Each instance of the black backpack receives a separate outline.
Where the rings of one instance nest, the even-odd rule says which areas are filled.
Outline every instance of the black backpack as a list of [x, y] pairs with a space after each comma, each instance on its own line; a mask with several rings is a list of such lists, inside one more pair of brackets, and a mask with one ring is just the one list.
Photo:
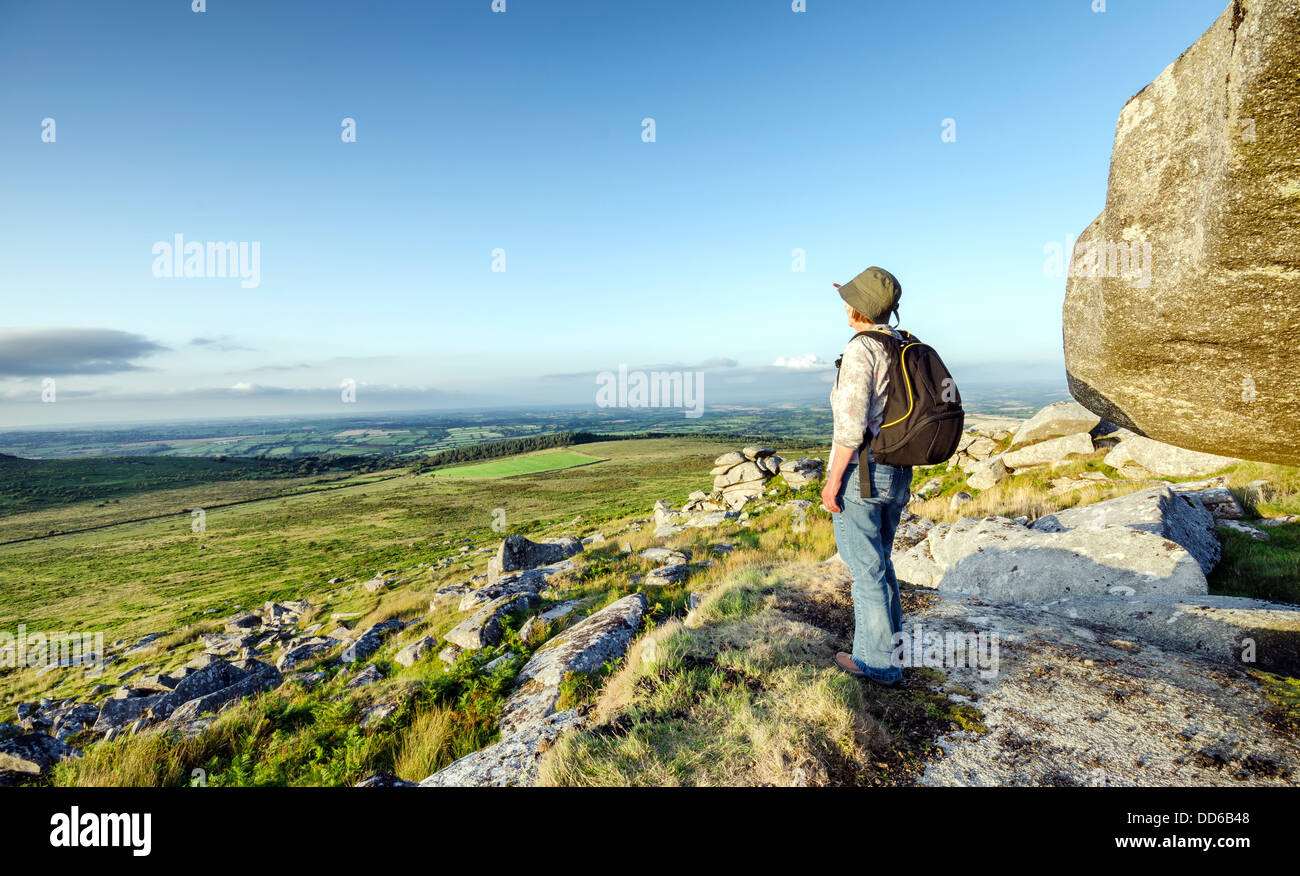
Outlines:
[[[964, 412], [955, 381], [935, 350], [906, 331], [899, 331], [902, 341], [879, 329], [871, 329], [853, 336], [875, 335], [883, 344], [889, 355], [889, 387], [883, 414], [882, 426], [874, 436], [864, 435], [863, 446], [869, 444], [875, 462], [900, 467], [934, 465], [948, 460], [956, 451], [964, 429]], [[840, 368], [841, 359], [837, 359], [835, 367]]]

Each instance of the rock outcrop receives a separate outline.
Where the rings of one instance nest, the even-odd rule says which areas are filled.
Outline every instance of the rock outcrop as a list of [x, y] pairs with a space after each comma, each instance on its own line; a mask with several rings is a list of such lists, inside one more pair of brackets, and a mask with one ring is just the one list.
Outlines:
[[[1141, 621], [1118, 628], [1102, 622], [945, 592], [922, 612], [904, 618], [904, 630], [915, 630], [918, 623], [926, 636], [970, 636], [972, 629], [1000, 641], [994, 674], [971, 665], [945, 664], [942, 668], [949, 681], [967, 689], [980, 715], [981, 730], [954, 730], [937, 740], [944, 755], [931, 761], [919, 781], [927, 786], [1294, 786], [1300, 779], [1300, 744], [1273, 720], [1276, 708], [1261, 684], [1239, 665], [1230, 665], [1187, 642], [1145, 637], [1154, 625]], [[1216, 598], [1199, 597], [1193, 602], [1212, 604]]]
[[509, 735], [554, 713], [560, 697], [560, 685], [568, 672], [591, 673], [599, 669], [605, 662], [623, 656], [636, 632], [646, 605], [644, 594], [633, 594], [617, 601], [583, 620], [538, 649], [516, 677], [517, 687], [505, 704], [500, 719], [502, 734]]
[[1195, 477], [1208, 475], [1240, 460], [1185, 449], [1131, 433], [1123, 436], [1120, 442], [1106, 455], [1105, 463], [1119, 470], [1131, 465], [1138, 466], [1147, 473], [1168, 477]]
[[1100, 417], [1076, 402], [1067, 402], [1052, 403], [1039, 411], [1016, 431], [1011, 443], [1011, 447], [1042, 441], [1052, 438], [1063, 437], [1084, 433], [1089, 433], [1100, 424]]
[[1156, 486], [1117, 498], [1064, 510], [1040, 518], [1031, 525], [1033, 529], [1043, 532], [1063, 532], [1069, 530], [1095, 530], [1114, 525], [1145, 531], [1177, 543], [1195, 557], [1204, 574], [1208, 575], [1220, 561], [1221, 547], [1215, 532], [1215, 519], [1194, 494], [1177, 493], [1168, 486]]
[[1204, 595], [1207, 591], [1206, 579], [1197, 560], [1180, 545], [1157, 535], [1124, 526], [1108, 526], [1094, 530], [1072, 530], [1050, 533], [1032, 529], [1006, 518], [990, 517], [980, 519], [964, 518], [954, 523], [938, 523], [910, 549], [892, 558], [898, 578], [912, 585], [974, 594], [990, 600], [1021, 604], [1042, 602], [1067, 596], [1118, 593], [1126, 595]]
[[581, 725], [583, 719], [573, 710], [566, 710], [533, 723], [520, 732], [508, 735], [496, 743], [465, 756], [420, 782], [420, 787], [491, 787], [530, 786], [535, 782], [538, 760], [545, 749], [565, 731]]
[[720, 495], [722, 503], [731, 510], [738, 510], [750, 501], [759, 496], [766, 490], [768, 481], [780, 472], [783, 461], [771, 448], [759, 446], [749, 446], [740, 451], [735, 451], [719, 456], [711, 473], [714, 477], [713, 490]]
[[821, 480], [824, 476], [825, 464], [823, 460], [813, 457], [803, 457], [796, 460], [786, 460], [780, 463], [779, 469], [781, 477], [791, 489], [798, 490], [807, 485]]
[[1083, 232], [1073, 253], [1066, 253], [1070, 274], [1063, 315], [1065, 357], [1071, 394], [1087, 408], [1110, 421], [1161, 442], [1211, 454], [1289, 464], [1300, 463], [1300, 213], [1300, 139], [1295, 135], [1300, 109], [1300, 0], [1235, 0], [1201, 38], [1123, 107], [1118, 121], [1104, 212]]
[[251, 659], [232, 662], [206, 654], [189, 661], [181, 671], [166, 677], [158, 676], [156, 684], [145, 688], [123, 688], [117, 697], [104, 701], [92, 729], [99, 733], [114, 734], [128, 727], [137, 729], [170, 719], [175, 723], [191, 720], [206, 712], [216, 712], [236, 701], [276, 686], [282, 681], [281, 673], [270, 665]]
[[579, 539], [571, 537], [548, 538], [536, 543], [517, 533], [504, 539], [493, 557], [489, 560], [487, 570], [489, 583], [494, 583], [506, 573], [529, 570], [558, 563], [582, 551], [583, 547]]

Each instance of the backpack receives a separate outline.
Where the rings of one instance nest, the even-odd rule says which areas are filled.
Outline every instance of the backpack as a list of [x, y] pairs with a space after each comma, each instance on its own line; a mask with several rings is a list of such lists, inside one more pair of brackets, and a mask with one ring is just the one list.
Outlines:
[[[955, 382], [936, 351], [907, 331], [900, 330], [902, 341], [881, 330], [871, 329], [853, 336], [878, 335], [889, 355], [888, 377], [889, 389], [884, 408], [882, 425], [875, 435], [864, 435], [863, 446], [870, 444], [872, 456], [876, 462], [898, 467], [933, 465], [946, 461], [956, 452], [964, 428], [964, 412]], [[835, 362], [838, 369], [843, 357]]]

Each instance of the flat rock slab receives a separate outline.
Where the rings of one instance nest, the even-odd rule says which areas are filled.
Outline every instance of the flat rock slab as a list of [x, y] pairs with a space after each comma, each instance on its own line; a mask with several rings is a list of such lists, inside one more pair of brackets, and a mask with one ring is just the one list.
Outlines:
[[1148, 532], [1177, 543], [1195, 557], [1203, 572], [1208, 575], [1221, 560], [1221, 545], [1215, 533], [1215, 519], [1194, 494], [1178, 493], [1168, 486], [1155, 486], [1113, 499], [1064, 510], [1040, 518], [1031, 525], [1033, 529], [1044, 532], [1061, 532], [1071, 530], [1093, 530], [1112, 525], [1124, 526]]
[[1037, 443], [1029, 444], [1007, 452], [998, 457], [1007, 469], [1016, 470], [1062, 460], [1072, 455], [1084, 455], [1091, 454], [1095, 448], [1090, 434], [1085, 431], [1071, 435], [1048, 439]]
[[1089, 432], [1100, 424], [1101, 418], [1075, 401], [1063, 401], [1048, 405], [1040, 410], [1017, 430], [1011, 443], [1012, 447], [1056, 437], [1066, 436]]
[[1129, 434], [1106, 457], [1107, 464], [1119, 469], [1127, 464], [1135, 464], [1152, 473], [1168, 477], [1193, 477], [1207, 475], [1236, 463], [1241, 460], [1191, 450], [1154, 440], [1140, 435]]
[[545, 750], [565, 731], [581, 724], [582, 720], [574, 710], [567, 710], [533, 722], [520, 732], [505, 737], [496, 743], [460, 759], [420, 782], [420, 787], [526, 787], [535, 785], [538, 761]]
[[926, 634], [985, 632], [998, 635], [998, 671], [991, 677], [970, 666], [944, 666], [949, 680], [971, 691], [987, 732], [955, 731], [939, 739], [944, 755], [929, 764], [919, 783], [932, 786], [1119, 786], [1300, 785], [1300, 745], [1268, 718], [1274, 709], [1259, 682], [1239, 668], [1132, 636], [1117, 636], [1109, 627], [1026, 607], [988, 604], [975, 597], [942, 592], [923, 612], [905, 617], [905, 631], [919, 623]]
[[917, 586], [951, 590], [1011, 603], [1039, 603], [1068, 596], [1108, 594], [1139, 595], [1204, 595], [1207, 591], [1206, 579], [1196, 559], [1179, 544], [1148, 532], [1121, 526], [1049, 533], [1029, 528], [1007, 518], [989, 517], [981, 519], [965, 518], [954, 523], [939, 523], [911, 548], [892, 557], [898, 579]]
[[1066, 598], [1043, 604], [1044, 609], [1070, 618], [1108, 626], [1120, 633], [1209, 659], [1290, 676], [1300, 676], [1300, 606], [1255, 599], [1207, 595], [1186, 597], [1145, 597], [1123, 598], [1100, 596]]
[[560, 697], [560, 685], [568, 672], [592, 673], [601, 668], [605, 661], [619, 658], [625, 653], [639, 625], [647, 597], [638, 593], [619, 600], [583, 620], [540, 647], [517, 676], [517, 687], [503, 707], [500, 722], [502, 734], [511, 734], [554, 713]]

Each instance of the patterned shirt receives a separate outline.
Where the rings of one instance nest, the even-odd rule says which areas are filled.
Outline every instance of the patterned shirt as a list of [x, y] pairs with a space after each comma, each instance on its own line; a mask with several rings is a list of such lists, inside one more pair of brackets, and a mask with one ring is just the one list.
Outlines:
[[[881, 427], [888, 386], [888, 354], [881, 340], [865, 335], [851, 339], [843, 353], [838, 379], [831, 392], [830, 399], [833, 415], [833, 443], [855, 449], [850, 462], [856, 464], [859, 460], [857, 449], [862, 443], [869, 427], [873, 436]], [[876, 324], [870, 329], [887, 331], [896, 338], [901, 339], [901, 335], [888, 325]], [[867, 447], [868, 459], [872, 459], [869, 446]]]

